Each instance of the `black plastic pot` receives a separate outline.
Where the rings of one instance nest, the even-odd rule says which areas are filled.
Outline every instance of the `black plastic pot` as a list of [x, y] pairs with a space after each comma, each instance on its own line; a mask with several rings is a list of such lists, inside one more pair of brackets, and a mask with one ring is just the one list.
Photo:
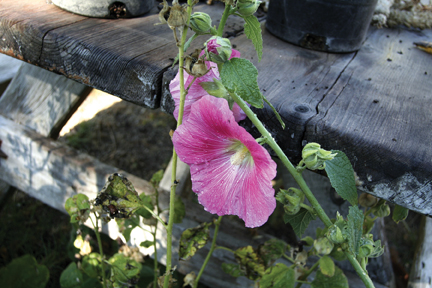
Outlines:
[[70, 12], [90, 17], [107, 18], [126, 18], [139, 16], [149, 12], [155, 5], [155, 0], [52, 0], [52, 3], [61, 8]]
[[266, 25], [266, 29], [276, 36], [288, 42], [310, 49], [321, 51], [344, 53], [356, 51], [360, 49], [364, 40], [373, 15], [377, 0], [270, 0]]

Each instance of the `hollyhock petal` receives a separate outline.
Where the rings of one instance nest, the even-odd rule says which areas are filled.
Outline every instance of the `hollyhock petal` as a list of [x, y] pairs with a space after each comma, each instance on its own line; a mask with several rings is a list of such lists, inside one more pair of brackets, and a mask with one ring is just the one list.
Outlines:
[[[193, 187], [193, 191], [198, 194], [198, 199], [208, 212], [220, 215], [236, 215], [245, 221], [246, 227], [257, 227], [264, 224], [276, 206], [271, 180], [276, 176], [276, 165], [266, 150], [260, 145], [255, 140], [246, 130], [237, 124], [226, 100], [209, 96], [205, 96], [192, 105], [192, 111], [187, 121], [177, 128], [173, 136], [173, 142], [176, 150], [181, 160], [190, 165]], [[241, 158], [234, 158], [239, 154]]]

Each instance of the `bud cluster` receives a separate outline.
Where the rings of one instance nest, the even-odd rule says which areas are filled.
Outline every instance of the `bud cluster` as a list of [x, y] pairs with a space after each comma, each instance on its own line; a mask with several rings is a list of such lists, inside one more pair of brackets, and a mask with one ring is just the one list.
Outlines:
[[277, 194], [276, 199], [278, 201], [283, 205], [285, 212], [289, 215], [294, 215], [298, 213], [300, 211], [301, 205], [304, 201], [305, 197], [303, 192], [299, 189], [295, 188], [290, 188], [287, 190], [281, 189], [279, 193]]
[[317, 143], [309, 143], [302, 149], [302, 159], [298, 166], [298, 169], [302, 169], [307, 168], [311, 170], [321, 170], [325, 169], [325, 161], [333, 159], [337, 154], [330, 151], [325, 150], [320, 148], [322, 147]]

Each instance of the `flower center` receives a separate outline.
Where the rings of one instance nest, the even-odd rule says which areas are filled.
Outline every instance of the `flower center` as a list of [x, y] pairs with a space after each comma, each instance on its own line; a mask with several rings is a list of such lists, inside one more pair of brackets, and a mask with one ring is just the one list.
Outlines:
[[231, 164], [235, 165], [239, 165], [242, 164], [246, 157], [247, 158], [251, 158], [250, 152], [246, 146], [241, 143], [237, 143], [235, 146], [233, 150], [236, 151], [230, 158]]

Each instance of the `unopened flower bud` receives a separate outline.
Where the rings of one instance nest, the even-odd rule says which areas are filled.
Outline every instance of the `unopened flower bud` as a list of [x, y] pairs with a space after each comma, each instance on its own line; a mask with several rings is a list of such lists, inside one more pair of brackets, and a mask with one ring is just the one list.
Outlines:
[[362, 258], [364, 257], [368, 257], [374, 253], [375, 249], [375, 244], [373, 240], [372, 234], [368, 234], [370, 235], [361, 238], [360, 241], [360, 246], [358, 254], [358, 256]]
[[230, 56], [231, 56], [232, 52], [231, 44], [229, 39], [216, 36], [215, 36], [211, 38], [205, 43], [206, 49], [206, 56], [208, 60], [219, 64], [222, 64], [229, 60]]
[[379, 200], [380, 199], [370, 194], [366, 193], [362, 193], [359, 198], [359, 204], [364, 207], [372, 207], [376, 205], [378, 202]]
[[321, 170], [325, 169], [325, 161], [330, 160], [332, 160], [337, 154], [320, 148], [322, 147], [317, 143], [309, 143], [303, 148], [302, 153], [302, 159], [301, 163], [303, 163], [306, 167], [307, 168], [311, 170]]
[[330, 254], [334, 247], [334, 244], [326, 237], [322, 237], [317, 239], [314, 241], [314, 247], [316, 250], [318, 254], [326, 255]]
[[338, 244], [342, 243], [346, 241], [346, 238], [344, 237], [342, 232], [340, 228], [336, 225], [333, 225], [328, 228], [327, 234], [326, 234], [328, 239], [332, 242]]
[[302, 204], [304, 200], [304, 194], [300, 189], [294, 188], [290, 188], [287, 190], [281, 189], [281, 191], [277, 194], [276, 198], [279, 202], [283, 204], [285, 212], [289, 215], [294, 215], [298, 213], [300, 209], [300, 204]]
[[376, 207], [372, 208], [372, 212], [375, 216], [380, 217], [386, 217], [390, 215], [390, 208], [388, 204], [383, 204]]
[[199, 12], [195, 12], [195, 13], [191, 15], [190, 22], [190, 26], [192, 30], [198, 34], [202, 34], [208, 32], [212, 26], [212, 22], [211, 18], [207, 13]]
[[238, 8], [237, 12], [242, 15], [245, 16], [249, 16], [255, 13], [261, 3], [260, 1], [256, 0], [238, 0], [237, 3], [237, 8]]

